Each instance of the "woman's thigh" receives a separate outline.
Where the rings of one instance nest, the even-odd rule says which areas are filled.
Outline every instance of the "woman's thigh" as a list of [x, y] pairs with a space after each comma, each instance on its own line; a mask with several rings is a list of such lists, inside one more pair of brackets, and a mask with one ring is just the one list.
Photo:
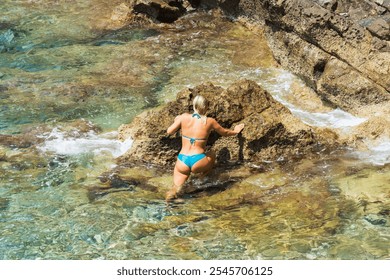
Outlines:
[[189, 168], [189, 167], [179, 160], [177, 160], [175, 165], [174, 172], [174, 184], [177, 186], [181, 186], [188, 178], [191, 172], [191, 171]]
[[194, 173], [202, 173], [211, 170], [214, 165], [215, 159], [215, 153], [212, 151], [211, 151], [207, 153], [205, 158], [202, 159], [197, 162], [192, 166], [192, 170], [190, 170]]

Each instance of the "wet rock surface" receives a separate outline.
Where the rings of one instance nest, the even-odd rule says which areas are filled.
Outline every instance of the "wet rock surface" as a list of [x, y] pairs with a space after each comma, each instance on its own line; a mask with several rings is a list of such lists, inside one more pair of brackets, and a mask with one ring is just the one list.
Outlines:
[[278, 102], [266, 91], [253, 81], [241, 80], [225, 89], [208, 83], [190, 89], [186, 89], [178, 93], [176, 100], [168, 103], [161, 108], [147, 111], [136, 117], [131, 124], [123, 125], [119, 128], [119, 137], [121, 141], [130, 138], [134, 139], [133, 146], [120, 160], [121, 162], [134, 161], [144, 161], [156, 164], [165, 164], [174, 162], [181, 145], [181, 138], [179, 134], [172, 137], [166, 134], [166, 130], [173, 121], [176, 116], [192, 110], [192, 101], [195, 96], [202, 95], [212, 102], [208, 112], [209, 117], [215, 118], [222, 126], [230, 128], [239, 123], [245, 123], [245, 128], [241, 134], [236, 137], [221, 137], [214, 132], [210, 135], [208, 144], [216, 153], [218, 162], [235, 161], [259, 161], [270, 159], [298, 157], [304, 152], [309, 152], [336, 144], [337, 136], [329, 130], [319, 130], [308, 126], [292, 115], [289, 110]]

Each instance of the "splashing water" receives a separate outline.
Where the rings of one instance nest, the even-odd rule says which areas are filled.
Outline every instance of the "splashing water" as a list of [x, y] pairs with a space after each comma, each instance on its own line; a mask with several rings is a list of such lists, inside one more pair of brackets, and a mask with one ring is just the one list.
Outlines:
[[320, 127], [328, 127], [338, 129], [345, 129], [356, 126], [366, 121], [366, 119], [353, 116], [353, 115], [338, 108], [327, 112], [311, 112], [305, 109], [304, 105], [296, 105], [286, 100], [291, 93], [291, 86], [293, 82], [300, 82], [296, 76], [289, 72], [278, 69], [274, 71], [278, 74], [269, 80], [258, 81], [273, 95], [275, 99], [287, 107], [296, 116], [308, 125]]
[[340, 109], [336, 109], [329, 112], [320, 113], [316, 112], [310, 112], [302, 110], [291, 104], [281, 99], [277, 98], [278, 101], [290, 109], [290, 111], [304, 122], [309, 125], [319, 127], [328, 127], [338, 129], [344, 129], [349, 128], [360, 125], [362, 123], [367, 119], [356, 117]]
[[387, 139], [382, 139], [375, 144], [368, 141], [366, 141], [367, 151], [352, 151], [351, 155], [356, 157], [365, 162], [375, 165], [383, 166], [384, 165], [390, 163], [390, 141]]
[[92, 131], [88, 132], [82, 137], [72, 137], [66, 136], [64, 132], [60, 132], [56, 127], [48, 136], [41, 136], [47, 140], [38, 148], [43, 152], [49, 152], [61, 155], [79, 155], [89, 153], [99, 154], [105, 152], [110, 152], [114, 158], [118, 157], [124, 154], [127, 150], [131, 148], [133, 141], [132, 139], [128, 139], [122, 142], [115, 139], [118, 133], [114, 132], [99, 135]]

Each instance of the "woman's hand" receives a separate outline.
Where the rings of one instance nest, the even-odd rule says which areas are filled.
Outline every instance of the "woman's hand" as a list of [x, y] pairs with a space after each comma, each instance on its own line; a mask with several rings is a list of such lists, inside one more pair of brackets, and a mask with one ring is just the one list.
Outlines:
[[243, 130], [244, 126], [244, 124], [238, 124], [240, 125], [236, 125], [234, 128], [234, 132], [238, 134]]

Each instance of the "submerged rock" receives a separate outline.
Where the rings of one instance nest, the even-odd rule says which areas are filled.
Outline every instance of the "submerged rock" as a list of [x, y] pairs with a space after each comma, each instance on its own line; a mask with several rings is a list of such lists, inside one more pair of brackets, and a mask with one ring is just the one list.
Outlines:
[[9, 29], [5, 31], [0, 31], [0, 45], [6, 46], [12, 42], [15, 36], [13, 31]]
[[210, 135], [208, 144], [216, 153], [218, 162], [235, 161], [250, 161], [275, 160], [288, 157], [298, 156], [302, 153], [313, 151], [320, 146], [327, 146], [335, 144], [337, 138], [333, 132], [326, 130], [318, 130], [303, 123], [293, 115], [288, 109], [278, 102], [266, 91], [253, 81], [242, 80], [235, 83], [226, 89], [206, 83], [191, 89], [186, 89], [178, 93], [176, 100], [168, 103], [163, 107], [144, 112], [135, 118], [132, 123], [123, 125], [119, 129], [119, 139], [124, 140], [130, 137], [134, 140], [133, 145], [129, 151], [120, 158], [120, 162], [141, 161], [162, 165], [174, 162], [181, 145], [181, 135], [169, 136], [165, 132], [176, 116], [192, 110], [192, 101], [195, 96], [203, 94], [211, 103], [207, 116], [215, 118], [222, 126], [230, 128], [239, 123], [245, 123], [245, 128], [241, 134], [236, 137], [221, 137], [213, 131]]
[[385, 218], [379, 215], [371, 214], [364, 216], [364, 219], [373, 225], [378, 225], [382, 226], [386, 225], [387, 221]]
[[6, 210], [9, 206], [9, 199], [4, 198], [0, 198], [0, 211]]
[[1, 135], [0, 133], [0, 144], [6, 146], [14, 148], [27, 148], [35, 144], [42, 142], [42, 140], [41, 140], [35, 136], [31, 136], [30, 134], [14, 135]]
[[[340, 189], [342, 194], [347, 198], [355, 201], [358, 206], [358, 209], [363, 213], [367, 215], [373, 214], [375, 215], [379, 214], [383, 216], [388, 216], [390, 207], [388, 200], [390, 193], [390, 175], [388, 167], [385, 166], [378, 170], [371, 168], [362, 169], [353, 174], [339, 178], [332, 182]], [[368, 220], [372, 223], [372, 219], [368, 219], [366, 215], [366, 220]]]
[[0, 161], [6, 161], [7, 158], [6, 151], [3, 147], [0, 146]]

